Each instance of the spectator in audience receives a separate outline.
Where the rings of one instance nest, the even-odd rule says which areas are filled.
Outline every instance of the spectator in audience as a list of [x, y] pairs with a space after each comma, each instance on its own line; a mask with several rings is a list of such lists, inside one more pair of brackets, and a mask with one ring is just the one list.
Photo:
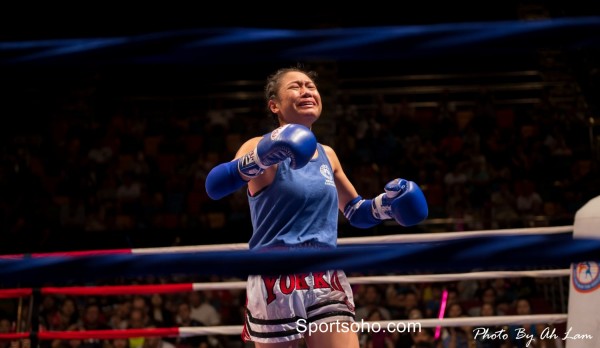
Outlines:
[[107, 341], [107, 347], [104, 348], [130, 348], [129, 345], [129, 339], [125, 338], [114, 338], [116, 339], [111, 339]]
[[517, 194], [516, 199], [516, 203], [517, 211], [521, 217], [528, 226], [534, 216], [539, 215], [542, 211], [543, 204], [543, 200], [541, 196], [535, 189], [535, 184], [530, 180], [526, 179], [521, 181], [518, 183], [520, 188]]
[[[472, 328], [467, 326], [461, 327], [446, 327], [442, 329], [441, 342], [441, 348], [469, 348], [469, 345], [473, 338]], [[456, 302], [448, 302], [445, 318], [458, 318], [465, 317], [464, 311], [461, 305]]]
[[504, 315], [504, 312], [498, 311], [497, 306], [497, 293], [495, 288], [489, 286], [481, 290], [479, 294], [479, 305], [471, 308], [468, 311], [469, 316], [480, 316], [481, 309], [483, 304], [490, 304], [495, 308], [499, 315]]
[[519, 215], [517, 211], [517, 201], [509, 182], [504, 180], [502, 180], [493, 184], [493, 190], [490, 198], [491, 204], [491, 214], [492, 222], [491, 227], [496, 229], [517, 227]]
[[[498, 338], [491, 339], [490, 336], [486, 336], [482, 334], [477, 335], [478, 330], [489, 330], [486, 332], [490, 335], [502, 329], [502, 327], [495, 325], [490, 326], [480, 327], [473, 327], [473, 332], [475, 343], [475, 348], [505, 348], [507, 343], [503, 340]], [[497, 315], [496, 309], [494, 305], [490, 303], [483, 303], [480, 308], [479, 315], [483, 317], [489, 317]]]
[[[13, 332], [12, 327], [11, 321], [8, 318], [0, 316], [0, 334], [7, 334]], [[6, 340], [0, 340], [0, 348], [9, 348], [11, 344], [10, 341]]]
[[[509, 325], [508, 330], [510, 343], [517, 348], [531, 347], [532, 348], [540, 348], [553, 347], [554, 341], [547, 337], [543, 340], [539, 335], [547, 328], [551, 328], [551, 325], [545, 324], [524, 324], [522, 325]], [[515, 307], [516, 315], [530, 315], [534, 314], [531, 307], [531, 302], [528, 298], [522, 297], [516, 300]]]
[[209, 326], [216, 326], [221, 324], [221, 319], [219, 314], [215, 308], [207, 300], [205, 294], [199, 291], [194, 291], [189, 294], [189, 300], [191, 311], [191, 317], [204, 325]]
[[[146, 314], [142, 309], [138, 308], [132, 308], [129, 317], [127, 329], [142, 329], [146, 327], [150, 324], [148, 318]], [[130, 337], [129, 340], [129, 348], [143, 348], [145, 337]]]
[[[176, 318], [178, 327], [196, 327], [205, 326], [203, 323], [191, 317], [191, 309], [190, 304], [186, 302], [183, 302], [178, 305], [178, 309]], [[208, 340], [206, 336], [193, 336], [189, 337], [176, 337], [175, 344], [177, 348], [196, 348], [204, 344], [208, 345]]]
[[[172, 343], [166, 340], [161, 337], [154, 337], [150, 336], [144, 338], [143, 348], [176, 348], [176, 346]], [[194, 347], [195, 348], [208, 348], [208, 346], [206, 345], [201, 345]], [[151, 325], [146, 328], [153, 329], [151, 328], [156, 328], [156, 326], [152, 325]]]
[[[359, 339], [360, 345], [369, 348], [394, 348], [394, 342], [391, 333], [384, 330], [377, 332], [369, 332], [365, 331], [361, 332]], [[365, 321], [374, 322], [378, 322], [383, 320], [380, 309], [375, 309], [369, 313]]]
[[108, 321], [108, 325], [113, 329], [126, 329], [129, 325], [129, 321], [131, 309], [131, 301], [123, 301], [115, 304], [113, 312]]
[[391, 314], [389, 310], [383, 305], [382, 300], [382, 291], [377, 285], [373, 284], [369, 284], [365, 286], [364, 296], [358, 299], [357, 300], [357, 307], [355, 313], [355, 317], [358, 322], [362, 319], [366, 320], [369, 314], [375, 310], [379, 310], [382, 320], [391, 320]]
[[[386, 304], [391, 308], [392, 316], [393, 318], [404, 319], [408, 318], [409, 312], [415, 308], [420, 309], [420, 302], [421, 304], [419, 294], [416, 290], [408, 289], [397, 293], [390, 291], [387, 292], [387, 299]], [[388, 287], [389, 290], [392, 287]]]
[[88, 330], [104, 330], [109, 328], [105, 321], [103, 314], [100, 307], [97, 303], [90, 303], [85, 306], [80, 322], [80, 325], [83, 329]]
[[150, 298], [151, 306], [149, 312], [151, 322], [155, 323], [159, 327], [173, 327], [175, 323], [172, 313], [165, 307], [164, 303], [164, 299], [163, 295], [157, 293], [151, 295], [151, 300]]
[[411, 333], [412, 340], [413, 344], [412, 344], [411, 348], [433, 348], [437, 347], [434, 333], [431, 328], [425, 328]]
[[[410, 330], [406, 330], [403, 332], [397, 332], [397, 331], [392, 334], [392, 339], [395, 343], [395, 348], [408, 348], [413, 346], [415, 342], [414, 339], [415, 332]], [[408, 312], [408, 316], [407, 321], [410, 323], [420, 323], [420, 319], [423, 319], [424, 317], [420, 308], [414, 307]], [[423, 330], [425, 330], [428, 328], [421, 328], [417, 333]], [[431, 334], [432, 339], [434, 334]]]

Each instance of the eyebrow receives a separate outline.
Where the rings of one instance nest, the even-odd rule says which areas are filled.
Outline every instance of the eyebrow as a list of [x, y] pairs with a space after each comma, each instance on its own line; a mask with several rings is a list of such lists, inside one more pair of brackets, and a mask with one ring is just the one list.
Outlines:
[[313, 83], [314, 85], [314, 81], [313, 81], [309, 79], [307, 80], [297, 80], [291, 81], [287, 84], [288, 86], [295, 83], [298, 84]]

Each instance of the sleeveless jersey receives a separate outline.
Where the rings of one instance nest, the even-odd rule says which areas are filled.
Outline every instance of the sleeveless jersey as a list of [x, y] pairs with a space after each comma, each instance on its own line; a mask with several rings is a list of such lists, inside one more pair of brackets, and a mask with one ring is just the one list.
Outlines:
[[249, 242], [250, 249], [260, 249], [276, 247], [312, 246], [317, 247], [333, 247], [337, 246], [338, 196], [333, 177], [333, 172], [325, 151], [321, 144], [317, 144], [318, 157], [312, 159], [305, 167], [295, 170], [290, 168], [290, 162], [289, 158], [279, 164], [274, 180], [269, 186], [262, 190], [255, 196], [248, 195], [253, 230], [253, 234]]

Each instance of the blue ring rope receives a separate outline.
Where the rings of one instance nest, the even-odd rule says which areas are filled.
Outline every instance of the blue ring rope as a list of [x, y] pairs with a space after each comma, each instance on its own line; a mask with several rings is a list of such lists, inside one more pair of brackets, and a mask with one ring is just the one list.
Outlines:
[[285, 274], [335, 269], [368, 274], [399, 273], [450, 273], [486, 269], [518, 270], [538, 268], [568, 268], [572, 263], [600, 260], [600, 239], [573, 239], [571, 233], [560, 234], [517, 236], [475, 237], [448, 241], [420, 243], [391, 243], [383, 245], [357, 245], [345, 246], [334, 249], [310, 249], [255, 251], [250, 250], [144, 254], [124, 254], [76, 257], [70, 256], [53, 256], [38, 258], [0, 260], [0, 286], [37, 286], [47, 283], [94, 282], [122, 277], [157, 276], [172, 275], [206, 276], [214, 275], [244, 277], [250, 274]]
[[63, 38], [25, 41], [0, 41], [0, 64], [44, 63], [79, 64], [86, 62], [149, 64], [162, 63], [190, 63], [194, 64], [260, 62], [311, 60], [343, 60], [347, 61], [416, 58], [427, 56], [436, 56], [442, 53], [460, 54], [501, 53], [530, 51], [541, 48], [558, 47], [564, 49], [579, 49], [589, 47], [598, 47], [600, 43], [600, 17], [583, 17], [543, 19], [532, 21], [519, 20], [490, 22], [448, 23], [424, 25], [344, 28], [302, 30], [251, 28], [220, 28], [177, 30], [129, 36], [82, 38]]

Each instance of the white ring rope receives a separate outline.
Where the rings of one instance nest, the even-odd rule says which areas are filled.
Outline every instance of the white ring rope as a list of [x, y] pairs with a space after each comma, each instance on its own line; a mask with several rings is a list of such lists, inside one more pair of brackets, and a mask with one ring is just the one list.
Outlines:
[[507, 278], [530, 277], [537, 278], [570, 276], [570, 269], [560, 269], [558, 270], [524, 271], [503, 271], [481, 272], [460, 273], [452, 274], [417, 275], [385, 276], [353, 277], [348, 277], [349, 283], [354, 284], [404, 283], [421, 282], [441, 282], [452, 281], [488, 279]]
[[[465, 317], [440, 319], [428, 318], [406, 321], [408, 320], [384, 321], [365, 321], [363, 322], [373, 329], [373, 323], [378, 323], [381, 328], [390, 327], [387, 325], [393, 325], [396, 327], [413, 328], [418, 325], [422, 328], [431, 328], [439, 326], [446, 327], [460, 327], [464, 326], [479, 327], [514, 325], [537, 324], [553, 324], [562, 323], [567, 321], [567, 314], [541, 314], [537, 315], [520, 315], [477, 317]], [[200, 335], [236, 335], [242, 332], [243, 326], [223, 326], [201, 327], [183, 327], [179, 329], [182, 337]], [[356, 321], [360, 328], [361, 322]]]
[[[399, 234], [369, 237], [347, 237], [338, 239], [338, 245], [371, 244], [402, 243], [432, 242], [453, 240], [476, 237], [509, 236], [513, 235], [517, 236], [545, 234], [557, 234], [571, 232], [573, 231], [573, 225], [565, 226], [525, 228], [490, 230], [480, 230], [456, 232], [441, 232], [414, 234]], [[175, 252], [223, 251], [245, 250], [249, 250], [248, 243], [233, 243], [231, 244], [223, 244], [169, 247], [146, 248], [132, 249], [132, 254], [170, 253]]]
[[[354, 332], [370, 333], [383, 331], [408, 332], [419, 332], [422, 328], [445, 327], [469, 327], [473, 329], [489, 327], [504, 328], [511, 325], [542, 324], [549, 325], [567, 322], [568, 314], [541, 314], [536, 315], [487, 316], [477, 317], [468, 317], [437, 319], [423, 318], [412, 320], [366, 321], [362, 319], [352, 324], [346, 324], [346, 327]], [[99, 338], [103, 339], [145, 337], [187, 337], [207, 335], [238, 335], [242, 333], [243, 325], [222, 325], [224, 326], [198, 327], [152, 328], [140, 329], [92, 330], [74, 331], [43, 331], [39, 333], [39, 338], [45, 340], [56, 339], [65, 340]], [[26, 333], [6, 334], [0, 334], [0, 340], [11, 340], [28, 338]], [[305, 328], [315, 325], [334, 329], [343, 323], [339, 322], [327, 323], [305, 323]], [[318, 327], [312, 327], [313, 332]]]
[[544, 227], [530, 228], [521, 228], [493, 230], [479, 230], [456, 232], [442, 232], [432, 233], [410, 234], [400, 234], [370, 237], [358, 237], [342, 238], [338, 240], [338, 245], [367, 244], [404, 243], [433, 242], [462, 239], [475, 237], [516, 236], [530, 235], [549, 234], [559, 234], [573, 231], [573, 225], [569, 226]]
[[[506, 278], [529, 277], [535, 278], [556, 277], [570, 276], [570, 269], [558, 269], [556, 270], [522, 271], [507, 271], [477, 272], [446, 274], [423, 275], [377, 276], [349, 277], [346, 279], [352, 284], [378, 284], [401, 283], [424, 282], [439, 282], [469, 280]], [[212, 290], [245, 289], [246, 285], [245, 281], [228, 281], [217, 283], [193, 283], [193, 291]]]

